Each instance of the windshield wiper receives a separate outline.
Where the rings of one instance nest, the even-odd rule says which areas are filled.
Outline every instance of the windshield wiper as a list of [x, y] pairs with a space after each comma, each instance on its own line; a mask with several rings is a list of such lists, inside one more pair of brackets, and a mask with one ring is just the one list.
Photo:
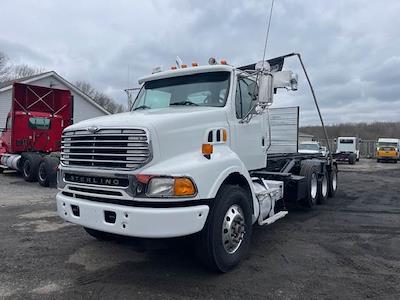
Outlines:
[[199, 105], [193, 102], [186, 100], [185, 101], [175, 102], [176, 103], [171, 103], [170, 106], [175, 105], [188, 105], [199, 106]]
[[133, 109], [132, 111], [138, 110], [141, 109], [150, 109], [152, 108], [146, 105], [142, 105], [140, 106], [139, 106]]

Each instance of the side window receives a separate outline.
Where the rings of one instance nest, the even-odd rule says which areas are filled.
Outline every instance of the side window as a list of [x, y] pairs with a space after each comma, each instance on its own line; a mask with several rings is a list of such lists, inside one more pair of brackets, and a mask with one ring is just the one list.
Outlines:
[[10, 115], [7, 119], [6, 124], [6, 130], [11, 129], [12, 125], [11, 118]]
[[235, 103], [236, 109], [236, 115], [238, 119], [240, 119], [244, 117], [251, 109], [254, 104], [254, 102], [255, 82], [251, 80], [246, 78], [238, 79], [238, 83], [236, 89]]

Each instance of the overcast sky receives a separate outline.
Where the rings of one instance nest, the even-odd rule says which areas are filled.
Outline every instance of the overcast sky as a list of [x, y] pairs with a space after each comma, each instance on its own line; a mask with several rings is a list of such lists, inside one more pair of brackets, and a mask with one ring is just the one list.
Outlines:
[[[55, 1], [51, 0], [31, 1], [2, 0], [1, 4], [0, 33], [0, 51], [6, 52], [13, 63], [26, 63], [55, 71], [70, 81], [86, 80], [121, 103], [126, 103], [126, 96], [122, 89], [137, 86], [137, 78], [150, 73], [155, 66], [167, 68], [173, 65], [177, 54], [186, 64], [194, 61], [205, 64], [210, 56], [227, 59], [229, 63], [237, 66], [254, 62], [261, 59], [270, 0], [242, 1], [98, 1]], [[319, 0], [276, 0], [274, 8], [267, 54], [268, 58], [292, 52], [301, 52], [315, 88], [326, 123], [369, 121], [400, 121], [400, 1], [343, 0], [331, 1]], [[299, 73], [300, 84], [297, 92], [280, 92], [275, 101], [275, 106], [301, 105], [302, 125], [317, 123], [310, 93], [305, 83], [298, 64], [292, 59], [287, 66]]]

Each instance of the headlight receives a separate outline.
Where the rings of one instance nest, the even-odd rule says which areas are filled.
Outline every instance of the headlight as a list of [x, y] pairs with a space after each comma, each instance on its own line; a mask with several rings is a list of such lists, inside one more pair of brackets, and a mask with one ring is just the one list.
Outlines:
[[149, 180], [147, 188], [146, 195], [150, 197], [186, 197], [195, 196], [197, 192], [196, 188], [193, 182], [190, 178], [184, 177], [154, 177]]

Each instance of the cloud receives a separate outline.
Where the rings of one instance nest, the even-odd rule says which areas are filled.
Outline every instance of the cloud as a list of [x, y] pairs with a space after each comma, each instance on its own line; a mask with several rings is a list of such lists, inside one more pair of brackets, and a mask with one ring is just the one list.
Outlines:
[[[270, 1], [238, 1], [219, 0], [213, 1], [136, 1], [120, 0], [111, 2], [90, 0], [78, 2], [45, 0], [38, 2], [4, 0], [2, 4], [2, 10], [14, 13], [4, 14], [0, 20], [0, 50], [5, 51], [13, 61], [27, 63], [55, 70], [70, 81], [86, 80], [107, 93], [121, 103], [126, 103], [125, 88], [137, 86], [137, 79], [150, 73], [153, 67], [161, 65], [166, 69], [173, 65], [177, 54], [187, 63], [194, 61], [205, 64], [209, 57], [224, 58], [234, 65], [244, 65], [261, 59]], [[378, 1], [353, 0], [323, 1], [277, 0], [275, 4], [266, 56], [273, 57], [292, 52], [301, 52], [320, 102], [321, 110], [328, 123], [384, 120], [397, 122], [400, 118], [395, 112], [400, 100], [400, 73], [398, 12], [400, 8], [400, 1], [387, 0], [384, 5]], [[287, 67], [299, 73], [299, 91], [295, 93], [280, 92], [275, 99], [275, 105], [301, 105], [302, 124], [317, 124], [318, 120], [310, 93], [298, 63], [293, 58], [287, 61]]]

